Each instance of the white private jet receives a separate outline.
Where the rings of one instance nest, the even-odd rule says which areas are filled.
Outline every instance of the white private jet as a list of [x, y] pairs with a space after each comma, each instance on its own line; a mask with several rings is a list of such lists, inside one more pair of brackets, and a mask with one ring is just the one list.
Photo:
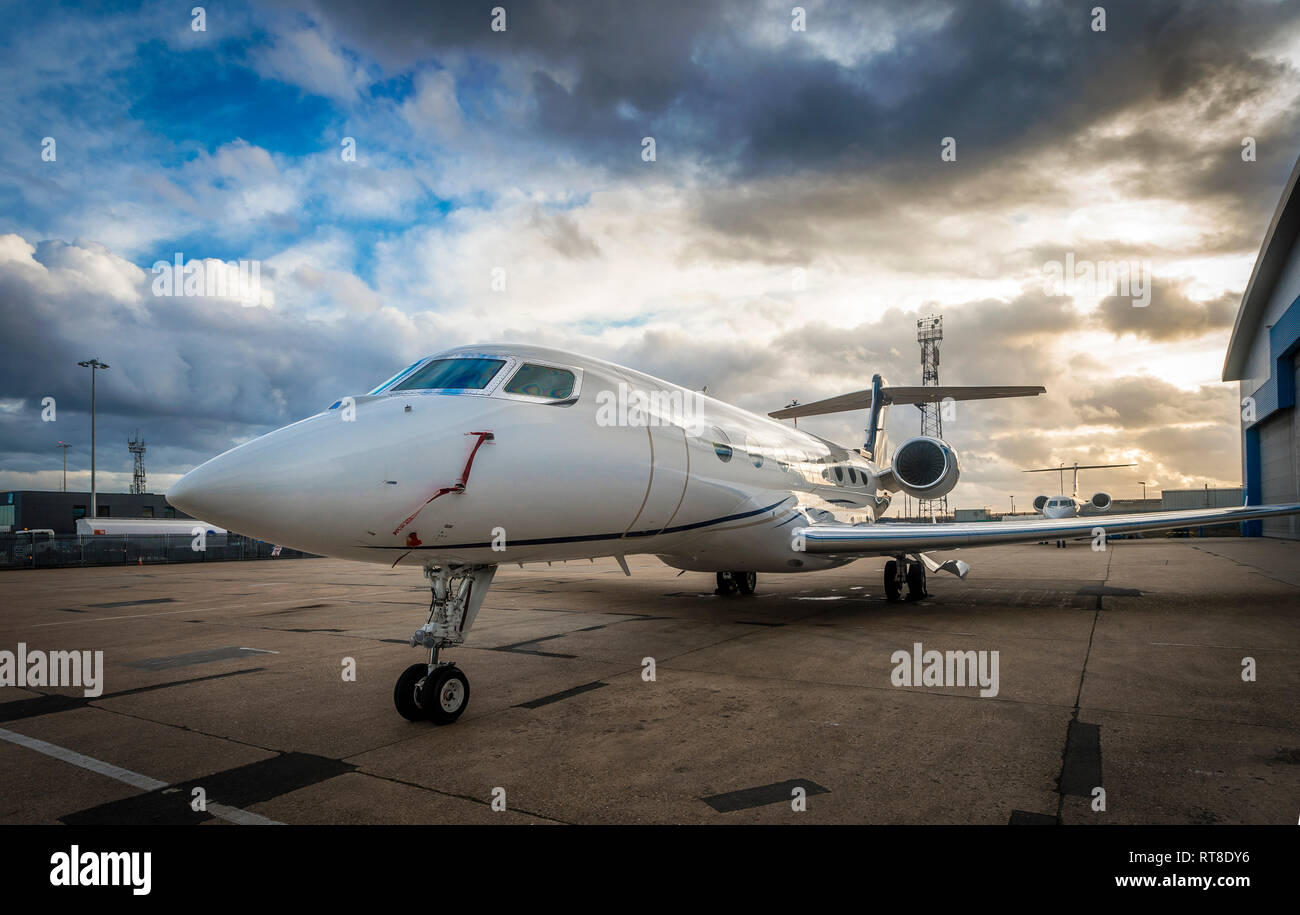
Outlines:
[[1087, 502], [1080, 502], [1078, 496], [1079, 470], [1128, 467], [1137, 466], [1137, 463], [1090, 465], [1080, 465], [1076, 462], [1073, 466], [1072, 495], [1066, 496], [1063, 490], [1063, 474], [1069, 467], [1063, 464], [1053, 468], [1039, 468], [1023, 470], [1024, 473], [1055, 472], [1061, 473], [1061, 482], [1060, 495], [1053, 497], [1038, 495], [1033, 502], [1033, 509], [1047, 518], [1055, 519], [1077, 517], [1085, 510], [1104, 512], [1109, 510], [1113, 501], [1110, 495], [1103, 491], [1095, 493]]
[[[1079, 470], [1138, 466], [1134, 463], [1124, 464], [1080, 465], [1076, 462], [1073, 466], [1072, 495], [1066, 496], [1063, 490], [1063, 477], [1066, 466], [1062, 464], [1055, 468], [1041, 468], [1024, 470], [1025, 473], [1050, 472], [1058, 472], [1061, 476], [1060, 495], [1052, 497], [1041, 495], [1037, 496], [1032, 504], [1035, 511], [1047, 518], [1054, 519], [1078, 517], [1086, 510], [1094, 512], [1107, 512], [1113, 501], [1110, 495], [1104, 491], [1095, 493], [1087, 502], [1080, 502], [1078, 496], [1078, 478]], [[1058, 539], [1054, 542], [1058, 548], [1066, 548], [1066, 540]]]
[[322, 412], [234, 448], [187, 473], [166, 494], [175, 507], [231, 530], [317, 554], [386, 564], [421, 563], [433, 591], [426, 622], [409, 640], [429, 650], [429, 659], [404, 670], [393, 692], [398, 712], [409, 720], [455, 721], [469, 702], [469, 680], [439, 652], [464, 642], [499, 564], [614, 557], [627, 572], [626, 555], [653, 554], [674, 568], [716, 573], [720, 593], [753, 593], [758, 572], [807, 572], [837, 567], [867, 556], [885, 556], [884, 590], [890, 600], [925, 597], [927, 571], [945, 570], [964, 578], [970, 567], [960, 560], [936, 561], [926, 551], [1091, 534], [1098, 525], [1111, 532], [1151, 530], [1300, 513], [1300, 504], [1186, 511], [1125, 517], [948, 524], [877, 523], [896, 490], [924, 499], [948, 494], [959, 478], [957, 455], [946, 442], [925, 436], [906, 440], [888, 460], [883, 423], [887, 404], [1037, 394], [1043, 388], [889, 388], [875, 375], [872, 389], [775, 412], [775, 418], [869, 409], [866, 447], [848, 448], [629, 368], [553, 349], [510, 344], [458, 347], [418, 361], [366, 394], [343, 398]]

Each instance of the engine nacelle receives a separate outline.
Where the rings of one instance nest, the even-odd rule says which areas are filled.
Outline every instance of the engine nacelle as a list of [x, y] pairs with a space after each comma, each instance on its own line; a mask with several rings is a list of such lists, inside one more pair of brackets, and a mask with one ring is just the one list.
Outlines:
[[1097, 492], [1091, 498], [1090, 503], [1093, 508], [1098, 511], [1108, 511], [1112, 504], [1112, 498], [1108, 493], [1102, 492]]
[[1033, 501], [1032, 505], [1034, 510], [1039, 513], [1043, 513], [1045, 507], [1048, 501], [1048, 496], [1044, 495], [1038, 495]]
[[903, 442], [894, 452], [891, 471], [899, 489], [915, 499], [937, 499], [947, 495], [957, 484], [960, 474], [956, 452], [945, 442], [929, 436], [918, 436]]

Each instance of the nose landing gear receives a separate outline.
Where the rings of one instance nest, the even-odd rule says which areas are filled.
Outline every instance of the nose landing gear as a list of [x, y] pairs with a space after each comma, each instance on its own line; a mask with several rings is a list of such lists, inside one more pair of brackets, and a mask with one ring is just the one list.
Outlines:
[[429, 648], [429, 662], [410, 665], [399, 678], [394, 689], [394, 702], [398, 712], [408, 720], [429, 720], [439, 724], [448, 724], [458, 719], [468, 704], [470, 690], [468, 678], [454, 663], [438, 660], [441, 648], [461, 644], [472, 625], [496, 570], [496, 566], [463, 566], [448, 568], [425, 566], [425, 575], [430, 581], [432, 596], [427, 622], [410, 638], [410, 645]]

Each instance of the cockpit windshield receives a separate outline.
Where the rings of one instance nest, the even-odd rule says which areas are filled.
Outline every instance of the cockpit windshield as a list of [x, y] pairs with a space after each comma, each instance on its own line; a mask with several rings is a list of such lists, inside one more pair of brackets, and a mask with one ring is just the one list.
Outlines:
[[429, 361], [413, 371], [409, 369], [377, 388], [373, 393], [396, 391], [448, 389], [459, 390], [483, 390], [506, 363], [504, 359], [474, 358], [446, 358]]
[[421, 364], [425, 360], [418, 360], [408, 366], [368, 392], [369, 395], [374, 395], [386, 390], [395, 382], [404, 377]]

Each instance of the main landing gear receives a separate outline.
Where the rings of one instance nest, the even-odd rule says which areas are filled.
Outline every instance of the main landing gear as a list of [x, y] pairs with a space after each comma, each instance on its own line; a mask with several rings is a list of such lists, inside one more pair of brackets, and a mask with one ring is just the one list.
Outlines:
[[901, 555], [886, 562], [884, 572], [884, 586], [887, 599], [892, 602], [903, 600], [902, 592], [905, 585], [907, 590], [906, 600], [911, 601], [921, 600], [929, 595], [926, 585], [926, 567], [920, 560], [908, 560], [906, 556]]
[[427, 720], [448, 725], [458, 719], [468, 704], [470, 690], [468, 678], [453, 662], [439, 660], [439, 652], [443, 648], [461, 644], [472, 625], [496, 570], [496, 566], [459, 566], [447, 568], [426, 566], [424, 572], [430, 583], [432, 595], [427, 622], [410, 638], [410, 645], [428, 648], [430, 661], [410, 665], [399, 678], [394, 689], [394, 700], [398, 713], [408, 720]]
[[756, 588], [756, 573], [751, 571], [747, 572], [741, 571], [729, 571], [727, 572], [718, 572], [716, 576], [717, 584], [717, 593], [724, 595], [732, 595], [738, 593], [742, 595], [752, 595]]

